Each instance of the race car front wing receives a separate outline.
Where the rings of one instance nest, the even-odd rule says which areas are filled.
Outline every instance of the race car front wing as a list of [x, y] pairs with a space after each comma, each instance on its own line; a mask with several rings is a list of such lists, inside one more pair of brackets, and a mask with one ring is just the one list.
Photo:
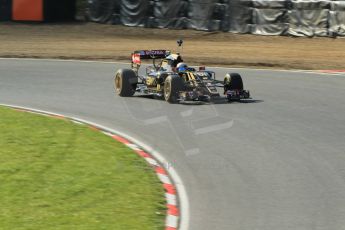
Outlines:
[[246, 90], [228, 90], [225, 92], [226, 98], [227, 96], [228, 101], [233, 101], [243, 99], [250, 99], [250, 91]]

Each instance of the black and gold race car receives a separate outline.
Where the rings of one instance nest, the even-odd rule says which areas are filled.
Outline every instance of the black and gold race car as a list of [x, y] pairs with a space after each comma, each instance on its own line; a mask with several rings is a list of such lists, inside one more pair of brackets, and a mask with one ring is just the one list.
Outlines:
[[[157, 97], [163, 98], [170, 103], [175, 103], [189, 101], [203, 101], [208, 102], [214, 99], [226, 98], [230, 102], [236, 100], [247, 99], [251, 97], [249, 91], [243, 89], [243, 82], [241, 76], [237, 73], [230, 73], [226, 74], [223, 81], [216, 80], [215, 76], [215, 72], [207, 70], [202, 66], [197, 71], [195, 68], [189, 67], [184, 63], [180, 54], [173, 54], [167, 50], [140, 50], [132, 53], [132, 60], [131, 69], [120, 69], [116, 72], [115, 79], [115, 90], [118, 95], [124, 97], [128, 97], [133, 96], [136, 92]], [[149, 59], [153, 60], [153, 64], [146, 67], [146, 74], [142, 76], [138, 74], [142, 62], [140, 61]], [[223, 92], [219, 93], [218, 88], [222, 88]]]

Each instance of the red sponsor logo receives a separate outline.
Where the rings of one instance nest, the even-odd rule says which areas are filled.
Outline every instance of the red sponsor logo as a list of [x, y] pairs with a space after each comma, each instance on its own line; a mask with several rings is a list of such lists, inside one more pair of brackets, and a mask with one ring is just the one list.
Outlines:
[[140, 58], [140, 54], [132, 54], [132, 62], [136, 64], [140, 64], [141, 62]]

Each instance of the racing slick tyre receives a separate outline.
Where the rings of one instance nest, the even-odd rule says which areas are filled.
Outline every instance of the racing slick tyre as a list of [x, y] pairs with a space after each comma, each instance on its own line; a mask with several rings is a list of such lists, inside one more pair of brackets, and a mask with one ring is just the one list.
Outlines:
[[229, 73], [225, 75], [224, 82], [224, 91], [226, 92], [228, 90], [243, 90], [243, 83], [241, 75], [237, 73]]
[[184, 86], [184, 82], [182, 77], [173, 75], [169, 75], [165, 80], [164, 85], [164, 97], [167, 102], [172, 103], [177, 103], [179, 98], [179, 92], [183, 90]]
[[137, 85], [138, 79], [135, 72], [133, 70], [129, 69], [120, 69], [116, 72], [115, 79], [115, 90], [118, 95], [122, 97], [129, 97], [134, 95]]

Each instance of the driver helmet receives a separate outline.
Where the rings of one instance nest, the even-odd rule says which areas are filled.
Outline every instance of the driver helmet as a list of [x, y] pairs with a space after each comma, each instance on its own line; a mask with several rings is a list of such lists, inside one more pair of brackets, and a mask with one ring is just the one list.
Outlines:
[[187, 64], [186, 64], [182, 62], [181, 62], [177, 64], [177, 71], [180, 72], [186, 71], [188, 67]]

